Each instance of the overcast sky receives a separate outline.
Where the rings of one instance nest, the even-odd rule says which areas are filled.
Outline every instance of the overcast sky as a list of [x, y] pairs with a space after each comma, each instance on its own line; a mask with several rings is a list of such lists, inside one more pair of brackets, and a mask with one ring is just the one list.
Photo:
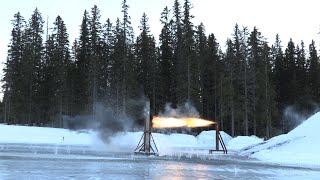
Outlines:
[[[316, 0], [216, 0], [191, 0], [193, 7], [191, 14], [195, 16], [193, 21], [196, 26], [203, 21], [207, 33], [214, 33], [221, 46], [225, 46], [226, 39], [231, 36], [235, 24], [237, 23], [241, 26], [247, 26], [251, 31], [255, 25], [262, 34], [269, 42], [273, 43], [277, 32], [285, 47], [291, 36], [295, 43], [299, 43], [303, 39], [307, 47], [313, 38], [317, 42], [318, 47], [320, 37], [318, 33], [320, 30], [320, 17], [319, 8], [320, 1]], [[49, 16], [49, 25], [50, 27], [58, 14], [62, 17], [67, 27], [71, 42], [78, 36], [83, 13], [86, 8], [89, 12], [94, 5], [97, 5], [101, 13], [101, 22], [104, 23], [108, 17], [114, 23], [117, 17], [121, 17], [121, 0], [6, 0], [1, 2], [0, 19], [1, 24], [0, 33], [0, 60], [1, 64], [0, 68], [1, 76], [3, 67], [2, 65], [5, 61], [12, 27], [11, 22], [13, 15], [19, 11], [28, 20], [36, 6], [40, 11], [45, 21]], [[149, 19], [151, 31], [157, 39], [161, 30], [160, 15], [165, 6], [172, 8], [174, 0], [127, 0], [130, 7], [129, 14], [132, 19], [132, 25], [136, 36], [139, 32], [138, 28], [141, 16], [145, 11]], [[183, 0], [179, 2], [183, 5]]]

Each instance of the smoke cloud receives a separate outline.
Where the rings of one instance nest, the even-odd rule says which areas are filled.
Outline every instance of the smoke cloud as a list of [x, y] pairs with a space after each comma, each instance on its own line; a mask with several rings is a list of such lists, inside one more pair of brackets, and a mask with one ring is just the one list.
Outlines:
[[170, 103], [166, 103], [164, 110], [164, 111], [159, 112], [159, 116], [166, 117], [177, 117], [175, 118], [184, 117], [200, 117], [199, 113], [196, 108], [195, 108], [191, 102], [187, 102], [181, 105], [177, 105], [179, 106], [176, 108], [172, 108], [172, 104]]
[[283, 118], [284, 122], [282, 123], [287, 124], [286, 132], [287, 131], [289, 131], [293, 129], [299, 125], [304, 121], [314, 114], [319, 111], [319, 107], [317, 103], [310, 101], [305, 104], [293, 105], [288, 106], [284, 109]]
[[110, 137], [115, 135], [116, 133], [128, 131], [132, 129], [134, 122], [132, 118], [130, 118], [126, 115], [118, 115], [114, 112], [112, 108], [104, 106], [104, 105], [100, 103], [95, 103], [96, 113], [93, 115], [85, 115], [72, 117], [68, 116], [64, 116], [64, 127], [67, 128], [74, 130], [93, 130], [98, 132], [101, 137], [101, 139], [107, 142], [108, 142]]

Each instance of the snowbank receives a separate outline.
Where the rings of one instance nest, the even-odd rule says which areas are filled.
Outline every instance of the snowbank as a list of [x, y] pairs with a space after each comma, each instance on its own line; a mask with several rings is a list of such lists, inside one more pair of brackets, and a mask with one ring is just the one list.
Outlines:
[[255, 136], [239, 136], [234, 138], [229, 141], [228, 140], [227, 146], [226, 144], [228, 150], [239, 150], [249, 146], [263, 142], [263, 139]]
[[50, 144], [73, 145], [91, 145], [95, 143], [97, 134], [93, 132], [85, 133], [81, 133], [64, 129], [53, 128], [39, 127], [20, 126], [8, 125], [0, 125], [0, 143], [17, 143], [40, 144]]
[[267, 162], [276, 163], [313, 165], [320, 166], [320, 145], [319, 141], [320, 135], [319, 128], [320, 130], [320, 112], [318, 112], [303, 123], [299, 126], [287, 134], [278, 136], [271, 139], [265, 142], [244, 149], [241, 154], [262, 160]]
[[[211, 147], [211, 148], [215, 147], [216, 141], [216, 131], [214, 130], [210, 130], [212, 131], [204, 131], [200, 133], [197, 137], [198, 142], [199, 146], [206, 147]], [[232, 137], [223, 131], [220, 131], [221, 136], [225, 144], [227, 144], [232, 138]], [[219, 143], [220, 147], [221, 149], [221, 145]]]

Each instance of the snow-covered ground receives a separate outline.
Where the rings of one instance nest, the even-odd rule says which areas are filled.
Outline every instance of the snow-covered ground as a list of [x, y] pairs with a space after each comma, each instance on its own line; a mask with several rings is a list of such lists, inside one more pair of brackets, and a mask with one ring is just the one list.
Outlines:
[[266, 162], [284, 164], [296, 164], [307, 165], [320, 166], [320, 139], [320, 111], [305, 121], [299, 126], [294, 129], [288, 133], [283, 135], [277, 136], [267, 141], [263, 142], [259, 144], [253, 145], [243, 149], [240, 154], [261, 160]]
[[[234, 138], [223, 132], [220, 132], [229, 152], [236, 153], [240, 155], [258, 159], [264, 162], [272, 163], [302, 165], [320, 166], [320, 145], [319, 141], [320, 133], [320, 111], [299, 126], [287, 134], [278, 136], [266, 141], [255, 136], [239, 136]], [[0, 143], [18, 143], [41, 144], [68, 145], [80, 145], [98, 147], [109, 150], [121, 150], [133, 152], [139, 141], [143, 132], [129, 132], [119, 133], [105, 141], [100, 140], [98, 133], [92, 131], [86, 132], [77, 132], [64, 129], [36, 127], [0, 125]], [[208, 150], [215, 147], [215, 131], [204, 131], [197, 136], [176, 133], [168, 135], [157, 133], [152, 134], [161, 155], [165, 155], [170, 153], [178, 148], [185, 149], [191, 153], [196, 149]]]
[[20, 126], [6, 125], [0, 124], [0, 143], [16, 143], [39, 144], [54, 144], [77, 145], [91, 145], [96, 143], [97, 137], [96, 133], [92, 132], [86, 133], [77, 132], [64, 129], [53, 128], [39, 127]]

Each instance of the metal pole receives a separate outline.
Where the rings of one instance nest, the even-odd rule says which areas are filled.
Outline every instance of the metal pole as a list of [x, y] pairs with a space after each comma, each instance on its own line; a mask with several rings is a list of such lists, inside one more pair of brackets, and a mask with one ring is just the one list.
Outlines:
[[150, 127], [150, 102], [148, 101], [147, 100], [146, 105], [144, 109], [145, 127], [144, 136], [145, 134], [144, 139], [144, 146], [145, 144], [144, 148], [146, 153], [150, 153], [150, 132], [151, 134]]
[[218, 123], [214, 124], [216, 125], [216, 129], [215, 127], [216, 133], [216, 151], [219, 151], [219, 124]]

